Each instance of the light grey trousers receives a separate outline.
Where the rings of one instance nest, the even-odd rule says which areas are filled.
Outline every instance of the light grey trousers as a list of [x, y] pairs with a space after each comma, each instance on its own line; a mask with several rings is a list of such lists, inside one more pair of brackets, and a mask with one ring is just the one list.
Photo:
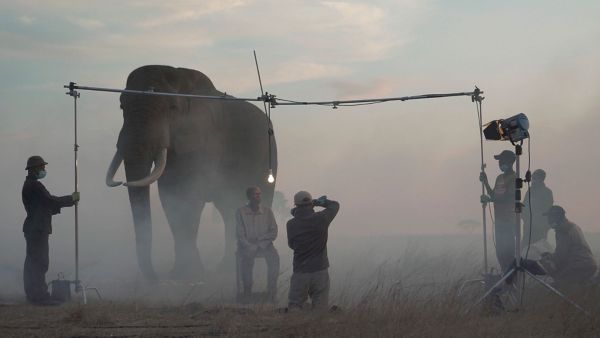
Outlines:
[[330, 284], [328, 269], [322, 270], [310, 273], [298, 273], [294, 272], [291, 278], [289, 294], [288, 298], [289, 302], [289, 308], [302, 308], [310, 296], [313, 309], [325, 309], [328, 307]]
[[237, 256], [238, 254], [238, 261], [243, 289], [245, 294], [250, 294], [252, 289], [253, 281], [253, 271], [255, 258], [260, 256], [265, 258], [267, 266], [267, 291], [270, 297], [275, 297], [277, 290], [277, 280], [279, 275], [280, 265], [280, 259], [277, 251], [271, 243], [270, 245], [265, 248], [261, 248], [256, 252], [250, 253], [246, 251], [238, 249]]

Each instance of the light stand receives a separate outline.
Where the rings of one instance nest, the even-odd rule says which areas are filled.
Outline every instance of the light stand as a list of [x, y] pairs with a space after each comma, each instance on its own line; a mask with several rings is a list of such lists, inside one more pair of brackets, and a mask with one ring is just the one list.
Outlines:
[[[94, 290], [99, 298], [101, 299], [98, 289], [93, 287], [84, 287], [79, 278], [79, 227], [78, 202], [74, 204], [75, 212], [75, 280], [69, 282], [75, 285], [75, 292], [81, 292], [83, 297], [83, 303], [87, 305], [87, 299], [86, 290]], [[74, 103], [74, 192], [79, 192], [78, 185], [78, 154], [79, 144], [78, 146], [77, 100], [80, 96], [79, 92], [75, 91], [75, 82], [70, 82], [69, 86], [69, 90], [66, 94], [74, 98]]]
[[[513, 267], [505, 273], [502, 278], [486, 291], [469, 310], [473, 307], [478, 305], [486, 298], [500, 287], [504, 282], [508, 281], [507, 284], [511, 284], [518, 285], [517, 281], [527, 275], [548, 289], [556, 295], [587, 315], [590, 314], [579, 305], [567, 297], [559, 291], [538, 277], [528, 269], [526, 262], [521, 259], [521, 213], [522, 209], [521, 198], [521, 189], [523, 185], [523, 181], [520, 177], [520, 156], [522, 153], [522, 140], [517, 144], [511, 141], [515, 147], [516, 160], [515, 199], [515, 247]], [[522, 292], [517, 288], [517, 292]]]
[[[482, 214], [483, 250], [483, 278], [467, 280], [462, 284], [458, 291], [458, 295], [460, 295], [466, 286], [473, 283], [483, 283], [485, 290], [488, 290], [490, 285], [498, 278], [488, 270], [488, 259], [487, 236], [487, 223], [486, 210], [488, 205], [488, 201], [481, 200]], [[481, 164], [480, 168], [481, 172], [485, 172], [486, 165], [484, 161], [483, 140], [483, 129], [482, 106], [482, 102], [484, 98], [481, 94], [482, 92], [476, 86], [471, 99], [476, 104], [478, 119], [480, 142], [480, 156]], [[485, 186], [484, 182], [481, 182], [481, 187], [482, 195], [485, 195]]]

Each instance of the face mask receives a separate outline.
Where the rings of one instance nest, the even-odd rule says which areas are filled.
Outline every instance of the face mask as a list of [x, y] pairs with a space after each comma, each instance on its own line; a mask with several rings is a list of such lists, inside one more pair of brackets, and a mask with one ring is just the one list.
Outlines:
[[43, 179], [46, 175], [47, 174], [45, 170], [42, 170], [37, 173], [37, 178], [39, 179]]
[[502, 172], [506, 172], [510, 170], [511, 166], [506, 164], [502, 164], [501, 166], [500, 164], [500, 169]]

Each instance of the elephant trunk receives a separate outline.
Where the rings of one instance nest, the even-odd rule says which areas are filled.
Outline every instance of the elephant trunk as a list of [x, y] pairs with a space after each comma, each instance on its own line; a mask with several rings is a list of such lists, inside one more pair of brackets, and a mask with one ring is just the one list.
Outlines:
[[[150, 199], [150, 189], [147, 184], [146, 186], [128, 186], [128, 191], [134, 225], [136, 244], [136, 250], [139, 266], [142, 272], [147, 279], [155, 279], [156, 277], [153, 267], [151, 255], [152, 251], [152, 225]], [[152, 163], [151, 161], [131, 162], [125, 159], [125, 168], [126, 176], [128, 181], [136, 181], [138, 178], [147, 176], [150, 170]]]

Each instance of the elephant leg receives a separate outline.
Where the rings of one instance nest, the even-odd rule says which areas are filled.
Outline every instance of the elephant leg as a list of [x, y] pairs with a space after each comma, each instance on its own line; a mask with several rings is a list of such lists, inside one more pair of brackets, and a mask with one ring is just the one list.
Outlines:
[[235, 254], [237, 242], [236, 237], [236, 221], [235, 216], [236, 210], [246, 204], [245, 195], [244, 190], [239, 192], [233, 193], [221, 198], [217, 198], [213, 201], [215, 206], [221, 215], [225, 226], [225, 247], [224, 256], [219, 268], [222, 271], [235, 271]]
[[159, 185], [159, 193], [162, 205], [173, 235], [174, 241], [175, 260], [173, 268], [171, 272], [172, 277], [177, 279], [194, 278], [198, 278], [203, 275], [204, 269], [197, 245], [197, 240], [199, 224], [201, 215], [205, 202], [201, 200], [191, 192], [186, 193], [186, 189], [175, 189]]

